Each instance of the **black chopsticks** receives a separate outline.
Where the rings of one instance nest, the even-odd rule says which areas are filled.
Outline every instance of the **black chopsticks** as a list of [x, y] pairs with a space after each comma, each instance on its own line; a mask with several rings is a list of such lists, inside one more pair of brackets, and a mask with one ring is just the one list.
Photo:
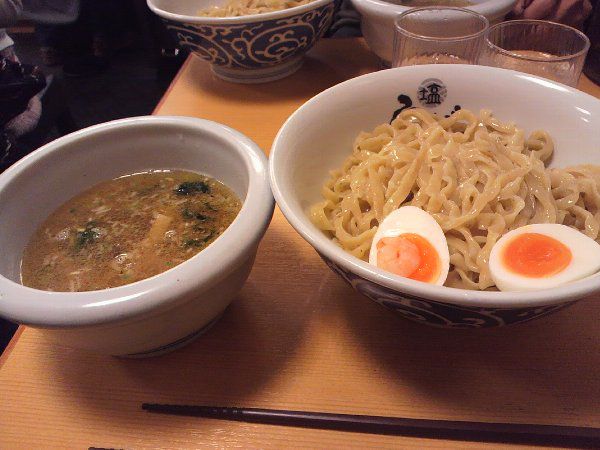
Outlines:
[[569, 446], [596, 447], [600, 446], [600, 428], [551, 425], [458, 421], [406, 418], [299, 411], [250, 408], [180, 405], [143, 403], [142, 409], [151, 412], [175, 415], [202, 417], [243, 422], [367, 433], [469, 441], [484, 441], [514, 443], [547, 444]]

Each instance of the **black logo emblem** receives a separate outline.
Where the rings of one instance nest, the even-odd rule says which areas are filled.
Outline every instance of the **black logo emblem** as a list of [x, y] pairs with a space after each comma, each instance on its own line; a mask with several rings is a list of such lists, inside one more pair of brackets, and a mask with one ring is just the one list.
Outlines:
[[413, 103], [411, 99], [408, 95], [404, 94], [402, 94], [397, 97], [397, 99], [400, 105], [402, 105], [399, 109], [395, 110], [390, 120], [390, 124], [403, 110], [413, 107]]
[[[418, 88], [418, 101], [424, 106], [431, 108], [441, 104], [445, 100], [447, 93], [447, 89], [441, 80], [431, 78], [423, 81]], [[389, 122], [391, 124], [397, 117], [401, 113], [405, 110], [416, 108], [415, 103], [408, 94], [403, 93], [403, 94], [398, 95], [397, 100], [400, 106], [399, 108], [394, 111]], [[461, 109], [461, 105], [455, 105], [451, 111], [443, 117], [447, 118]], [[435, 111], [433, 114], [438, 115]]]
[[431, 78], [423, 81], [420, 85], [417, 92], [418, 94], [418, 99], [422, 106], [429, 108], [435, 107], [442, 104], [446, 97], [447, 93], [446, 87], [442, 81], [438, 79]]

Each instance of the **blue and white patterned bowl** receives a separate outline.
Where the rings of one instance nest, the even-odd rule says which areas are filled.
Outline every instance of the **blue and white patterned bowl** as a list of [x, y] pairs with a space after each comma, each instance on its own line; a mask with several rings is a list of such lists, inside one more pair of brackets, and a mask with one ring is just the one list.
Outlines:
[[213, 71], [219, 77], [228, 81], [243, 83], [258, 83], [272, 81], [290, 75], [300, 68], [303, 56], [327, 30], [332, 20], [334, 9], [334, 0], [316, 0], [311, 3], [280, 11], [237, 17], [201, 17], [196, 15], [200, 9], [224, 2], [223, 0], [177, 1], [173, 0], [147, 0], [148, 5], [152, 11], [163, 19], [167, 27], [175, 36], [181, 47], [187, 48], [210, 63]]
[[338, 167], [351, 152], [354, 139], [361, 130], [370, 130], [376, 125], [387, 122], [403, 109], [417, 106], [426, 108], [439, 115], [447, 115], [461, 107], [476, 111], [484, 108], [492, 110], [499, 119], [515, 122], [527, 131], [546, 129], [554, 138], [556, 150], [551, 164], [559, 167], [583, 163], [600, 164], [600, 101], [577, 90], [543, 79], [517, 72], [490, 67], [458, 65], [421, 65], [387, 70], [361, 76], [332, 87], [308, 101], [289, 118], [278, 133], [270, 153], [271, 184], [276, 201], [289, 222], [317, 251], [330, 268], [359, 292], [406, 318], [439, 327], [474, 328], [499, 326], [532, 320], [563, 308], [582, 298], [600, 292], [600, 274], [552, 289], [523, 292], [505, 292], [473, 291], [431, 285], [389, 274], [345, 252], [312, 224], [307, 214], [309, 206], [321, 199], [320, 190], [331, 169]]

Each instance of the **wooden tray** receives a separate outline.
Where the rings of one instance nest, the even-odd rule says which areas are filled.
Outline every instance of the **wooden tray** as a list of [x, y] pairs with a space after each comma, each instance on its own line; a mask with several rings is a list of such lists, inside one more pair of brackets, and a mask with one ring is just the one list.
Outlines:
[[[353, 291], [325, 266], [311, 247], [300, 238], [277, 210], [261, 247], [250, 279], [223, 317], [207, 334], [179, 352], [148, 360], [127, 360], [100, 356], [54, 345], [39, 331], [22, 327], [0, 360], [0, 448], [95, 447], [129, 448], [268, 447], [302, 447], [315, 448], [445, 446], [477, 449], [483, 444], [291, 428], [147, 414], [139, 409], [142, 402], [169, 402], [293, 409], [409, 417], [575, 425], [600, 427], [600, 335], [598, 298], [588, 299], [546, 318], [513, 327], [481, 330], [442, 330], [415, 324], [396, 316]], [[157, 108], [156, 113], [197, 116], [225, 123], [248, 135], [267, 151], [282, 122], [306, 99], [339, 81], [378, 69], [378, 63], [361, 40], [323, 40], [309, 55], [302, 69], [292, 77], [270, 84], [254, 86], [233, 85], [215, 79], [204, 62], [190, 58]], [[600, 98], [600, 89], [584, 78], [580, 87]]]

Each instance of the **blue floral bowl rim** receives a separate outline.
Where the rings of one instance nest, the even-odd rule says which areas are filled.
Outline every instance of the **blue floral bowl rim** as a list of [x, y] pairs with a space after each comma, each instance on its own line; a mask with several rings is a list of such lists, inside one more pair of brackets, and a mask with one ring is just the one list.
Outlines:
[[152, 12], [162, 18], [176, 22], [198, 25], [231, 25], [262, 22], [290, 17], [310, 11], [333, 2], [335, 0], [314, 0], [313, 2], [279, 11], [235, 17], [208, 17], [179, 14], [162, 9], [155, 4], [157, 0], [146, 0], [148, 6]]
[[594, 103], [594, 110], [598, 110], [600, 101], [590, 95], [571, 87], [539, 77], [511, 70], [494, 67], [457, 64], [438, 64], [399, 67], [371, 73], [356, 77], [328, 88], [307, 101], [288, 117], [278, 132], [272, 145], [269, 157], [269, 170], [273, 194], [279, 207], [289, 223], [319, 254], [351, 273], [395, 292], [438, 302], [461, 306], [485, 308], [523, 308], [556, 305], [571, 302], [594, 294], [600, 291], [600, 272], [580, 280], [553, 288], [528, 291], [517, 291], [511, 292], [470, 290], [429, 284], [393, 275], [355, 257], [338, 246], [313, 225], [305, 226], [306, 213], [294, 207], [287, 201], [277, 176], [279, 164], [285, 160], [287, 128], [293, 126], [306, 109], [312, 109], [314, 105], [327, 99], [332, 101], [352, 86], [377, 85], [377, 81], [392, 78], [396, 80], [404, 73], [413, 71], [425, 77], [430, 77], [432, 73], [444, 72], [446, 76], [457, 76], [466, 71], [472, 71], [483, 77], [517, 78], [522, 82], [539, 84], [547, 88], [567, 91], [571, 99], [575, 98], [587, 104]]

